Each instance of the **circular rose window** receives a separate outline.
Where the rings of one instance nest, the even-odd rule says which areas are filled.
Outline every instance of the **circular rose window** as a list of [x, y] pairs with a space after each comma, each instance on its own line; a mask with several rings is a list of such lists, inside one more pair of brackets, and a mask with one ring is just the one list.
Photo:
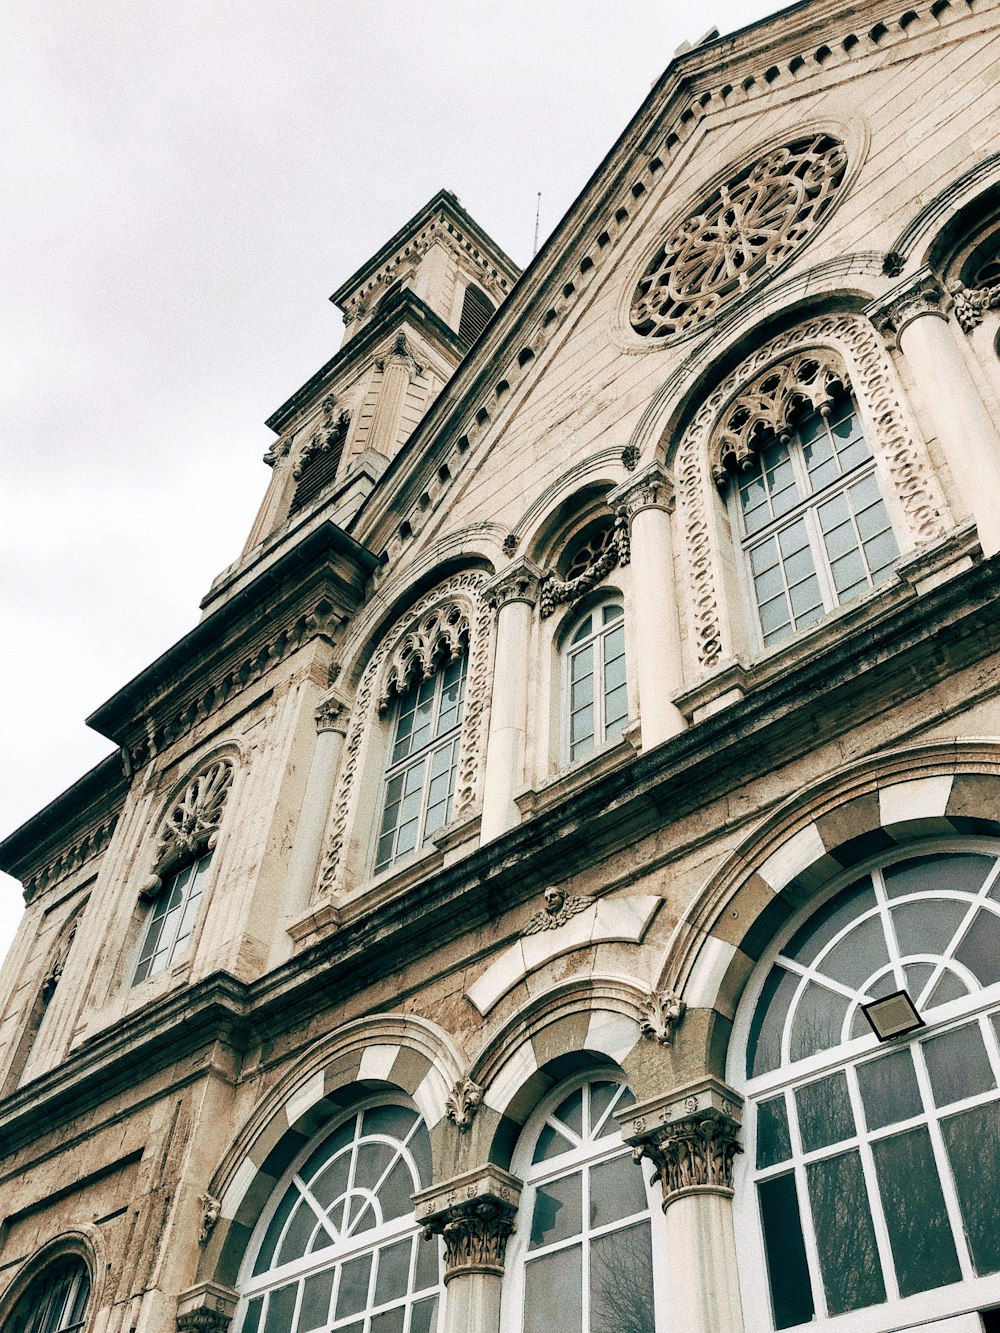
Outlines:
[[829, 208], [843, 180], [847, 164], [845, 145], [827, 134], [817, 134], [773, 150], [724, 184], [698, 210], [673, 230], [657, 250], [637, 286], [631, 302], [630, 321], [637, 334], [668, 339], [691, 328], [748, 287], [758, 274], [774, 268], [804, 242]]

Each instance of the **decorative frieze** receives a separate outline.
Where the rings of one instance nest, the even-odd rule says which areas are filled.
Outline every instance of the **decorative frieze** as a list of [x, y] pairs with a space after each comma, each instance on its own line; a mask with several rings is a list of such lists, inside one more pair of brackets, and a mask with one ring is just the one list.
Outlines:
[[614, 567], [627, 565], [630, 560], [630, 543], [627, 517], [616, 513], [607, 530], [607, 539], [602, 541], [581, 570], [565, 580], [560, 579], [555, 571], [549, 571], [541, 579], [539, 601], [541, 618], [551, 616], [559, 605], [574, 603], [602, 581]]
[[193, 859], [214, 847], [225, 804], [233, 782], [234, 768], [231, 760], [223, 758], [208, 766], [188, 783], [161, 825], [156, 855], [156, 871], [159, 876], [176, 863]]
[[568, 895], [560, 886], [549, 886], [543, 892], [545, 907], [530, 917], [521, 934], [528, 936], [544, 931], [556, 929], [565, 924], [573, 917], [591, 906], [594, 901], [592, 897]]
[[29, 902], [39, 893], [68, 876], [91, 859], [103, 852], [110, 842], [118, 821], [116, 814], [89, 832], [82, 838], [67, 849], [35, 875], [25, 881], [24, 890], [25, 901]]
[[645, 1159], [654, 1166], [652, 1181], [659, 1182], [662, 1188], [664, 1209], [682, 1192], [706, 1190], [731, 1194], [734, 1158], [743, 1150], [739, 1140], [741, 1099], [719, 1080], [709, 1077], [677, 1090], [666, 1097], [631, 1106], [617, 1116], [625, 1139], [632, 1145], [634, 1160], [638, 1163]]
[[523, 558], [501, 572], [484, 587], [483, 596], [488, 605], [495, 611], [512, 602], [521, 601], [533, 606], [538, 601], [541, 575], [539, 570], [527, 558]]
[[521, 1181], [500, 1168], [488, 1165], [416, 1194], [414, 1199], [417, 1221], [423, 1224], [425, 1239], [442, 1236], [445, 1248], [445, 1283], [460, 1274], [480, 1272], [502, 1275], [508, 1239], [515, 1229], [515, 1218], [522, 1186]]
[[445, 1101], [445, 1115], [461, 1131], [467, 1130], [471, 1125], [484, 1094], [484, 1089], [466, 1076], [455, 1082]]
[[674, 1031], [684, 1014], [685, 1002], [680, 996], [671, 990], [661, 992], [657, 991], [649, 993], [645, 1006], [645, 1015], [640, 1023], [640, 1028], [644, 1035], [662, 1045], [670, 1045]]

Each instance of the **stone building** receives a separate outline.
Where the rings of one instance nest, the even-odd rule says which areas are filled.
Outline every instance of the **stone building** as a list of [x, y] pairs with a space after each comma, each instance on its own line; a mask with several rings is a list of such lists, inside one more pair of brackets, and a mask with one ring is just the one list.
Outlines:
[[28, 907], [0, 992], [0, 1327], [19, 1333], [431, 1333], [759, 1333], [776, 1329], [996, 1331], [1000, 1301], [1000, 563], [1000, 8], [994, 0], [809, 0], [731, 37], [713, 36], [674, 59], [546, 246], [522, 275], [449, 193], [441, 193], [334, 295], [348, 321], [342, 350], [270, 418], [272, 481], [243, 553], [208, 589], [198, 626], [94, 713], [89, 723], [121, 748], [0, 845], [0, 864], [23, 880]]

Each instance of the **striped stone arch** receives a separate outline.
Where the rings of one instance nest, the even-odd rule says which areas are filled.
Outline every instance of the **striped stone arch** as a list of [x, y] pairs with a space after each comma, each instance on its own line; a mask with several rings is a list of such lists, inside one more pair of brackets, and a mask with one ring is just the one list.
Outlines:
[[213, 1178], [208, 1194], [220, 1202], [219, 1216], [202, 1254], [198, 1278], [234, 1287], [250, 1237], [263, 1208], [290, 1163], [316, 1133], [368, 1095], [381, 1091], [402, 1093], [415, 1105], [431, 1131], [444, 1117], [447, 1094], [461, 1074], [462, 1064], [458, 1051], [444, 1032], [427, 1020], [412, 1016], [376, 1015], [347, 1024], [318, 1044], [272, 1089], [238, 1137]]
[[[683, 1051], [685, 1058], [703, 1060], [706, 1071], [723, 1076], [730, 1025], [746, 983], [756, 963], [785, 922], [837, 876], [854, 866], [927, 838], [962, 835], [1000, 835], [1000, 741], [963, 742], [953, 741], [905, 748], [870, 758], [840, 771], [779, 807], [714, 875], [679, 922], [667, 950], [659, 985], [680, 992], [688, 1008], [677, 1039], [681, 1045], [687, 1033], [699, 1040], [706, 1031], [713, 1037], [702, 1052]], [[714, 1021], [693, 1022], [699, 1012]]]
[[483, 1098], [473, 1125], [472, 1160], [488, 1161], [507, 1170], [519, 1132], [537, 1104], [552, 1087], [578, 1070], [604, 1064], [623, 1074], [632, 1085], [636, 1053], [643, 1039], [641, 1027], [646, 993], [634, 979], [621, 976], [568, 980], [546, 991], [505, 1022], [473, 1064], [469, 1075], [483, 1090]]

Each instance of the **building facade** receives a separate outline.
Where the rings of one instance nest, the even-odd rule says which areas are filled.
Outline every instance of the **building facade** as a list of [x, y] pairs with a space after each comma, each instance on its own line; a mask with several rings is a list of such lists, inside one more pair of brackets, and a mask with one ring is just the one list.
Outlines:
[[542, 251], [523, 275], [450, 194], [442, 192], [333, 295], [347, 319], [343, 348], [272, 417], [271, 484], [242, 554], [209, 588], [198, 625], [88, 719], [120, 749], [0, 845], [0, 864], [24, 882], [27, 908], [0, 990], [0, 1327], [22, 1333], [551, 1333], [765, 1333], [777, 1329], [990, 1333], [1000, 1327], [1000, 365], [1000, 9], [994, 0], [812, 1], [677, 56]]

